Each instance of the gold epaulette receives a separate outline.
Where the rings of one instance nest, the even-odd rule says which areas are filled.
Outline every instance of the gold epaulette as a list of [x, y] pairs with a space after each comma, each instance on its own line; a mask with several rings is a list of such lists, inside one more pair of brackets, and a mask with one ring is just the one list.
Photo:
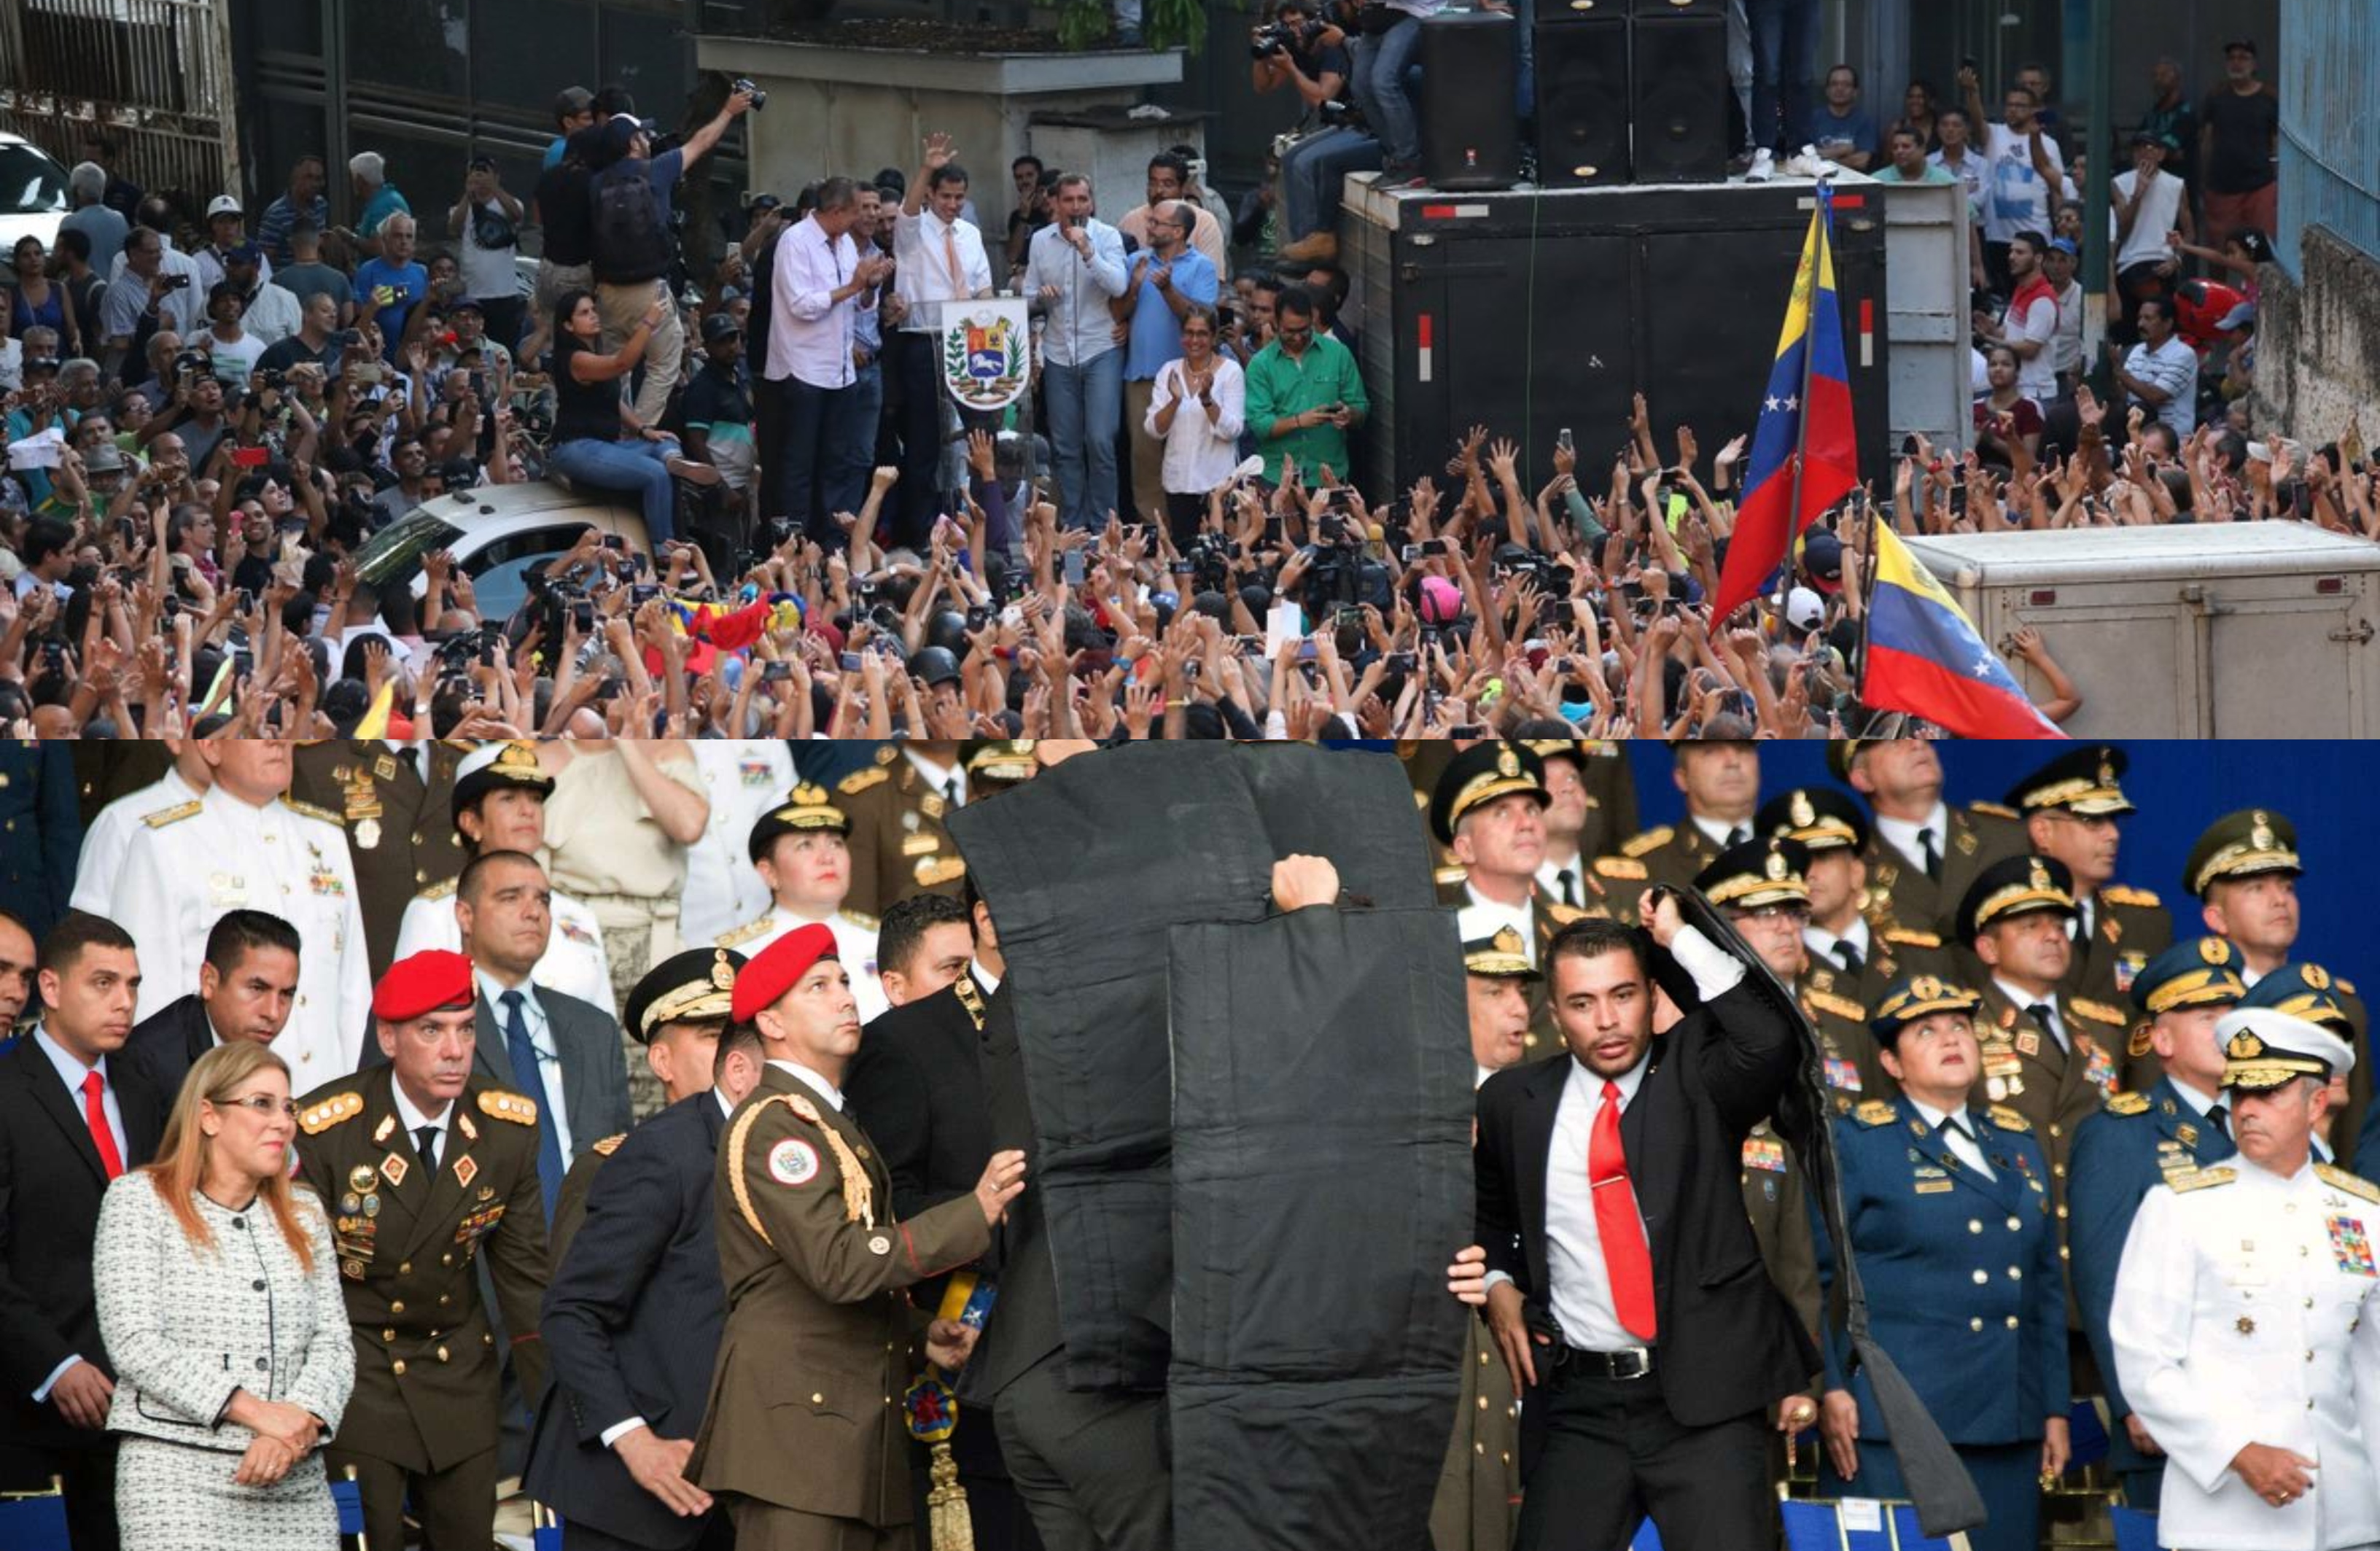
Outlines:
[[1805, 989], [1803, 993], [1803, 1000], [1814, 1007], [1856, 1023], [1864, 1023], [1868, 1015], [1865, 1009], [1856, 1002], [1842, 997], [1814, 989]]
[[745, 1222], [764, 1243], [774, 1243], [751, 1204], [747, 1170], [743, 1166], [744, 1150], [752, 1126], [771, 1104], [780, 1104], [821, 1133], [838, 1165], [847, 1220], [873, 1227], [872, 1183], [841, 1133], [824, 1122], [815, 1104], [807, 1095], [768, 1094], [740, 1111], [732, 1126], [726, 1143], [737, 1163], [729, 1175], [735, 1201]]
[[538, 1117], [537, 1103], [529, 1097], [504, 1090], [490, 1088], [482, 1090], [478, 1097], [478, 1108], [488, 1116], [525, 1126], [535, 1127]]
[[734, 949], [765, 932], [774, 923], [772, 913], [717, 937], [714, 941], [714, 947]]
[[144, 816], [143, 823], [152, 829], [159, 829], [194, 816], [202, 811], [202, 802], [193, 799]]
[[856, 795], [890, 779], [888, 769], [881, 765], [853, 772], [838, 783], [838, 791], [844, 795]]
[[2372, 1202], [2380, 1203], [2380, 1187], [2359, 1176], [2331, 1165], [2319, 1163], [2314, 1166], [2314, 1171], [2324, 1181], [2338, 1189]]
[[285, 796], [282, 804], [290, 811], [336, 826], [340, 825], [342, 821], [339, 816], [319, 806]]
[[2339, 990], [2350, 996], [2359, 995], [2352, 982], [2342, 977], [2334, 976], [2334, 985]]
[[1645, 830], [1622, 844], [1621, 853], [1628, 857], [1640, 858], [1646, 854], [1669, 842], [1675, 833], [1674, 827], [1666, 825]]
[[459, 878], [450, 878], [422, 890], [416, 895], [418, 899], [435, 903], [453, 897], [457, 891]]
[[1888, 941], [1900, 946], [1932, 950], [1938, 950], [1942, 945], [1942, 939], [1938, 934], [1902, 927], [1891, 927], [1884, 930], [1881, 935]]
[[1862, 1124], [1871, 1128], [1891, 1123], [1898, 1118], [1890, 1102], [1879, 1099], [1871, 1099], [1861, 1102], [1852, 1112], [1853, 1118]]
[[843, 908], [839, 913], [845, 920], [864, 929], [873, 931], [880, 929], [880, 921], [879, 917], [856, 911]]
[[876, 765], [881, 767], [890, 765], [900, 755], [897, 747], [890, 741], [879, 745], [872, 757]]
[[361, 1113], [365, 1104], [358, 1094], [349, 1091], [334, 1095], [300, 1111], [298, 1122], [308, 1135], [318, 1134]]
[[2022, 818], [2015, 808], [1999, 804], [1980, 801], [1968, 804], [1968, 810], [1972, 813], [2013, 820]]
[[597, 1140], [590, 1144], [591, 1150], [597, 1155], [607, 1157], [612, 1155], [625, 1140], [626, 1133], [623, 1133], [604, 1137]]
[[1594, 862], [1594, 871], [1605, 877], [1634, 880], [1643, 880], [1650, 877], [1644, 862], [1626, 856], [1616, 857], [1607, 856], [1598, 858]]
[[2067, 1003], [2070, 1011], [2093, 1021], [2116, 1027], [2124, 1027], [2128, 1022], [2127, 1016], [2121, 1010], [2083, 998], [2070, 997]]
[[1417, 810], [1427, 810], [1430, 802], [1430, 794], [1419, 790], [1415, 790], [1413, 794]]
[[2145, 1112], [2149, 1107], [2148, 1099], [2144, 1095], [2135, 1092], [2119, 1092], [2107, 1095], [2104, 1107], [2107, 1112], [2121, 1116], [2131, 1116]]
[[2002, 1130], [2018, 1133], [2027, 1133], [2032, 1130], [2030, 1122], [2015, 1110], [2003, 1105], [1992, 1105], [1987, 1108], [1986, 1114], [1995, 1125]]
[[1433, 876], [1435, 884], [1440, 886], [1451, 886], [1463, 884], [1467, 879], [1467, 868], [1459, 864], [1438, 867]]
[[969, 971], [963, 970], [951, 988], [956, 999], [969, 1016], [976, 1029], [980, 1032], [986, 1024], [987, 1011], [978, 987]]
[[2230, 1183], [2237, 1178], [2236, 1170], [2228, 1167], [2216, 1166], [2204, 1169], [2171, 1178], [2166, 1181], [2170, 1188], [2179, 1194]]
[[920, 859], [912, 873], [921, 888], [934, 888], [955, 880], [965, 875], [966, 864], [961, 856]]
[[2128, 886], [2107, 886], [2100, 891], [2101, 900], [2110, 904], [2142, 908], [2157, 908], [2161, 903], [2158, 895], [2150, 891]]
[[1587, 913], [1583, 909], [1557, 902], [1548, 901], [1543, 905], [1548, 920], [1557, 927], [1564, 927], [1585, 918]]

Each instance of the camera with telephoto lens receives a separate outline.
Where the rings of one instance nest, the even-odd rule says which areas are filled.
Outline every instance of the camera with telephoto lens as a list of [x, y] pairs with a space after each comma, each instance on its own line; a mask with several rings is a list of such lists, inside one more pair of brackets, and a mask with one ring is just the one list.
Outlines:
[[1266, 59], [1291, 49], [1309, 54], [1326, 23], [1318, 18], [1309, 18], [1294, 25], [1277, 21], [1258, 27], [1253, 32], [1251, 42], [1251, 57], [1259, 60]]
[[732, 83], [731, 91], [747, 94], [750, 99], [750, 110], [756, 112], [765, 109], [769, 93], [759, 88], [750, 79], [738, 77]]

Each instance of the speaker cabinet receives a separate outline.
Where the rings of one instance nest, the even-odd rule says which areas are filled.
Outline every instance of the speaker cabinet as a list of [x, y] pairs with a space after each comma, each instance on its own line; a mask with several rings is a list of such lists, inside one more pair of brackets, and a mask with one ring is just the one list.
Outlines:
[[1639, 20], [1633, 23], [1633, 164], [1636, 181], [1649, 185], [1723, 182], [1728, 164], [1726, 22], [1718, 17], [1688, 16]]
[[1419, 50], [1424, 77], [1419, 109], [1423, 176], [1431, 188], [1454, 191], [1508, 189], [1519, 178], [1520, 146], [1512, 107], [1518, 91], [1517, 25], [1508, 14], [1482, 11], [1444, 13], [1423, 20]]
[[1563, 19], [1541, 21], [1535, 34], [1538, 182], [1548, 188], [1621, 185], [1631, 177], [1629, 134], [1632, 100], [1628, 25], [1613, 6], [1609, 18], [1569, 19], [1570, 12], [1552, 12]]

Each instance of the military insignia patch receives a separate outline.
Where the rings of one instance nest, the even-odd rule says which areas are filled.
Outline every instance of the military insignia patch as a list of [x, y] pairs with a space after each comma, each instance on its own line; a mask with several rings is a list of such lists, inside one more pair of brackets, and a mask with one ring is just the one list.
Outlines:
[[819, 1176], [820, 1167], [819, 1156], [814, 1148], [799, 1139], [788, 1138], [780, 1141], [771, 1148], [768, 1157], [768, 1168], [771, 1178], [780, 1184], [789, 1186], [805, 1185]]
[[476, 1177], [479, 1168], [474, 1158], [467, 1154], [455, 1161], [454, 1172], [459, 1185], [468, 1188]]
[[1840, 1092], [1856, 1093], [1864, 1091], [1862, 1077], [1855, 1063], [1840, 1057], [1829, 1056], [1824, 1059], [1825, 1075], [1828, 1088]]
[[2366, 1231], [2360, 1218], [2331, 1215], [2325, 1221], [2336, 1262], [2342, 1272], [2362, 1277], [2380, 1278], [2380, 1266], [2376, 1266]]
[[1742, 1145], [1742, 1162], [1744, 1169], [1767, 1172], [1781, 1173], [1786, 1170], [1786, 1155], [1781, 1142], [1772, 1137], [1749, 1136]]
[[870, 1253], [880, 1256], [889, 1254], [892, 1242], [887, 1235], [878, 1234], [870, 1237], [868, 1242], [868, 1247]]
[[380, 1166], [380, 1171], [392, 1187], [400, 1187], [410, 1167], [407, 1160], [395, 1152], [390, 1152]]

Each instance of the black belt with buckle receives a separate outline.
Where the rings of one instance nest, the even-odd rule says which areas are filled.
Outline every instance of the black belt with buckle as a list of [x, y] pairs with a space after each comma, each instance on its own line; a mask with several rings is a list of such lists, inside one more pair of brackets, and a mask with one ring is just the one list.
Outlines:
[[1649, 1376], [1654, 1371], [1655, 1356], [1651, 1348], [1633, 1347], [1612, 1351], [1600, 1351], [1572, 1347], [1562, 1348], [1556, 1365], [1568, 1368], [1580, 1376], [1592, 1376], [1625, 1381]]

